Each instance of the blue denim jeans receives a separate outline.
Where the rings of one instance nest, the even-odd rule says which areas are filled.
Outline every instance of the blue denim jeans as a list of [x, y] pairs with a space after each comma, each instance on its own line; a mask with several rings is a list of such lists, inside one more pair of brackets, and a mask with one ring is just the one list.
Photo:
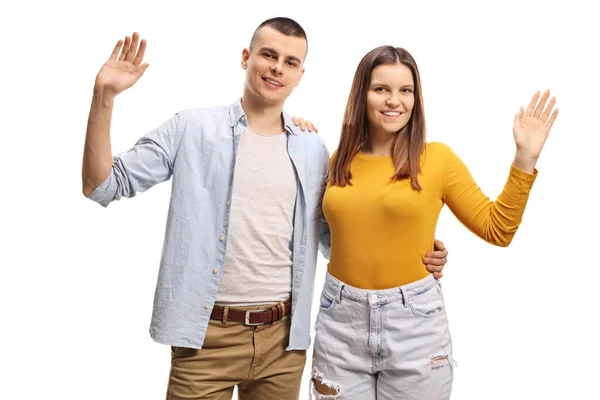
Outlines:
[[[454, 371], [452, 345], [440, 282], [431, 275], [418, 281], [396, 288], [381, 290], [366, 290], [353, 287], [344, 283], [328, 273], [320, 299], [320, 307], [316, 322], [311, 387], [311, 394], [315, 399], [390, 400], [446, 400], [450, 398]], [[316, 390], [314, 378], [336, 391], [336, 395], [323, 395]]]

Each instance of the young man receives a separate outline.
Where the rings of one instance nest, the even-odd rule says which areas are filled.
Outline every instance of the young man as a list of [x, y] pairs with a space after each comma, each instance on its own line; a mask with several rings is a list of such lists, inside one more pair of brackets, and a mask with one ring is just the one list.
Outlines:
[[[285, 18], [275, 18], [263, 22], [254, 33], [249, 47], [242, 52], [241, 66], [246, 72], [243, 96], [229, 106], [181, 111], [139, 140], [132, 149], [113, 158], [110, 143], [110, 123], [115, 96], [130, 87], [142, 76], [149, 64], [142, 64], [146, 45], [137, 33], [117, 43], [111, 56], [97, 75], [85, 142], [82, 177], [84, 195], [104, 206], [123, 197], [131, 197], [173, 177], [172, 191], [150, 332], [156, 342], [172, 345], [172, 365], [167, 399], [230, 399], [236, 384], [242, 399], [297, 399], [310, 339], [310, 319], [317, 252], [320, 240], [324, 254], [328, 253], [329, 241], [327, 225], [322, 219], [321, 203], [329, 161], [328, 151], [319, 135], [299, 131], [283, 108], [284, 102], [301, 80], [307, 49], [306, 33], [295, 21]], [[446, 251], [437, 251], [434, 263], [445, 264]]]

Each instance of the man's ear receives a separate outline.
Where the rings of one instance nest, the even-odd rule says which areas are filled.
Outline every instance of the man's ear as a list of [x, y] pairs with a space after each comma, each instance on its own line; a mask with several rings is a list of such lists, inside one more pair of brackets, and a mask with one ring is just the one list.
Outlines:
[[242, 69], [246, 70], [249, 57], [250, 57], [250, 51], [248, 48], [244, 48], [242, 52], [241, 65]]
[[300, 72], [299, 76], [296, 82], [295, 87], [299, 87], [298, 86], [302, 78], [305, 71], [305, 70], [303, 67]]

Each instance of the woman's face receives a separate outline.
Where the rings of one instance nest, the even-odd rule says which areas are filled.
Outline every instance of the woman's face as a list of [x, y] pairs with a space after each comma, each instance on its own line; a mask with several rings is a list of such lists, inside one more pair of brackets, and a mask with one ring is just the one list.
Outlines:
[[395, 134], [407, 125], [411, 117], [414, 104], [414, 80], [411, 70], [403, 63], [379, 65], [373, 69], [367, 96], [367, 115], [369, 126], [369, 131], [371, 134], [386, 135]]

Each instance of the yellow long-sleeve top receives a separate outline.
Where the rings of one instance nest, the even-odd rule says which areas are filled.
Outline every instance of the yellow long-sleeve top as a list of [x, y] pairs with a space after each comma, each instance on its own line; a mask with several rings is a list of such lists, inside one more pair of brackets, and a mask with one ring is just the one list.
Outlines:
[[331, 251], [328, 269], [333, 276], [350, 285], [365, 289], [382, 289], [396, 287], [421, 279], [428, 275], [422, 260], [426, 253], [433, 250], [435, 230], [441, 209], [445, 203], [457, 218], [469, 229], [487, 242], [500, 246], [508, 246], [520, 223], [537, 171], [531, 175], [511, 166], [508, 179], [500, 196], [493, 202], [488, 199], [477, 185], [465, 165], [449, 146], [440, 143], [428, 143], [421, 158], [420, 191], [413, 190], [409, 179], [394, 181], [389, 178], [395, 173], [392, 156], [372, 156], [361, 153], [357, 154], [351, 164], [352, 184], [344, 187], [328, 185], [323, 200], [323, 211], [331, 229]]

